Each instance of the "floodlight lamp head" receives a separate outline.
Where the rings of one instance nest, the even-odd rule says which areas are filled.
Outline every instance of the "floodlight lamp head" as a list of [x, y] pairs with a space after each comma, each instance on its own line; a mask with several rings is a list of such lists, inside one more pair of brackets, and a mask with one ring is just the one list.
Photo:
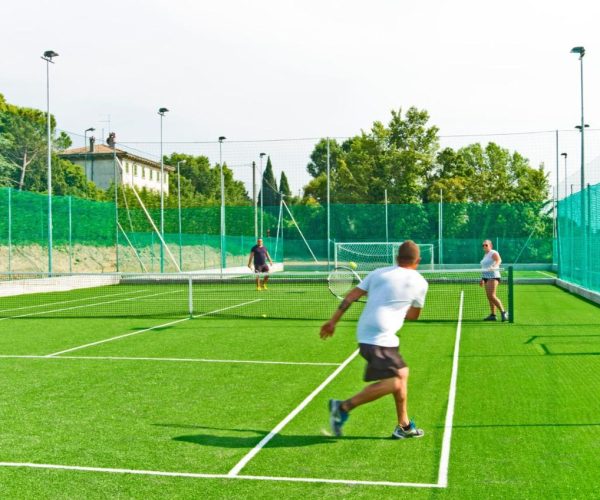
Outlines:
[[566, 159], [568, 155], [566, 152], [562, 152], [564, 153], [561, 153], [561, 157], [562, 156]]
[[87, 129], [86, 128], [85, 132], [91, 132], [95, 131], [95, 128], [91, 127]]
[[585, 54], [585, 48], [582, 46], [576, 46], [578, 47], [573, 47], [570, 52], [572, 53], [579, 54], [580, 56], [580, 60]]
[[159, 114], [163, 117], [166, 112], [168, 112], [170, 111], [166, 108], [164, 107], [160, 107], [162, 108], [159, 108], [158, 113]]
[[42, 58], [48, 62], [52, 62], [52, 58], [55, 57], [59, 56], [59, 54], [52, 50], [48, 50], [46, 51], [45, 51], [42, 57]]
[[218, 139], [219, 142], [222, 142], [227, 139], [225, 136], [220, 136]]
[[266, 156], [266, 153], [263, 152], [259, 154], [260, 158], [264, 158], [262, 157]]

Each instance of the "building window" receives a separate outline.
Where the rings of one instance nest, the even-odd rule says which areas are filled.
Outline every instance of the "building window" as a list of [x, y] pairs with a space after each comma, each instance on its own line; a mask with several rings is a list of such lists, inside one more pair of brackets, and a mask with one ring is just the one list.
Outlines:
[[141, 170], [143, 171], [141, 173], [142, 179], [145, 179], [145, 167], [142, 166]]
[[152, 182], [153, 178], [153, 170], [151, 169], [149, 169], [149, 178]]
[[138, 170], [137, 165], [134, 165], [133, 170], [133, 175], [136, 176], [138, 175]]
[[125, 162], [125, 173], [127, 173], [128, 175], [129, 171], [129, 163]]

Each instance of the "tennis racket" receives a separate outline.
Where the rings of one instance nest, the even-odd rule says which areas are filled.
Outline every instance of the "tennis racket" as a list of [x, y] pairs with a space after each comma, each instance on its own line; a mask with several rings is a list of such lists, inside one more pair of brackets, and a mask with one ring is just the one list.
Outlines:
[[[328, 288], [331, 293], [340, 300], [343, 300], [348, 292], [357, 286], [362, 281], [360, 277], [355, 271], [348, 267], [338, 266], [328, 275]], [[366, 302], [362, 298], [357, 301], [360, 302]]]

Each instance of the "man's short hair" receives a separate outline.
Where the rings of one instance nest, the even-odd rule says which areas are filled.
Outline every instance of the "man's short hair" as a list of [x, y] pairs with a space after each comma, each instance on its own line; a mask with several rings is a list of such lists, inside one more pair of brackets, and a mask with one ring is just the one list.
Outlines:
[[420, 250], [418, 245], [411, 240], [407, 240], [401, 244], [398, 250], [397, 260], [399, 265], [409, 265], [414, 263], [418, 261], [420, 257]]

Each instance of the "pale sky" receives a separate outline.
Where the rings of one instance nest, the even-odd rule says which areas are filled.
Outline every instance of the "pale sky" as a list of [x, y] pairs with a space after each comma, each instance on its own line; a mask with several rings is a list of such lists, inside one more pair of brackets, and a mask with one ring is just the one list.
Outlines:
[[[51, 111], [56, 115], [60, 128], [82, 134], [87, 127], [108, 129], [107, 114], [121, 143], [159, 141], [159, 106], [171, 109], [164, 122], [164, 141], [213, 141], [222, 134], [232, 141], [354, 135], [377, 120], [388, 121], [390, 110], [412, 106], [427, 109], [442, 135], [495, 133], [571, 129], [580, 121], [579, 60], [568, 51], [575, 45], [585, 45], [584, 67], [586, 122], [600, 129], [600, 3], [596, 1], [530, 1], [433, 0], [427, 1], [357, 0], [224, 0], [216, 1], [160, 0], [104, 0], [100, 2], [23, 0], [2, 2], [0, 91], [10, 103], [45, 109], [45, 64], [39, 57], [48, 48], [61, 54], [51, 68]], [[295, 168], [302, 169], [305, 163], [304, 149], [298, 145], [298, 157]], [[247, 160], [240, 151], [231, 162]], [[155, 145], [140, 148], [157, 153]]]

